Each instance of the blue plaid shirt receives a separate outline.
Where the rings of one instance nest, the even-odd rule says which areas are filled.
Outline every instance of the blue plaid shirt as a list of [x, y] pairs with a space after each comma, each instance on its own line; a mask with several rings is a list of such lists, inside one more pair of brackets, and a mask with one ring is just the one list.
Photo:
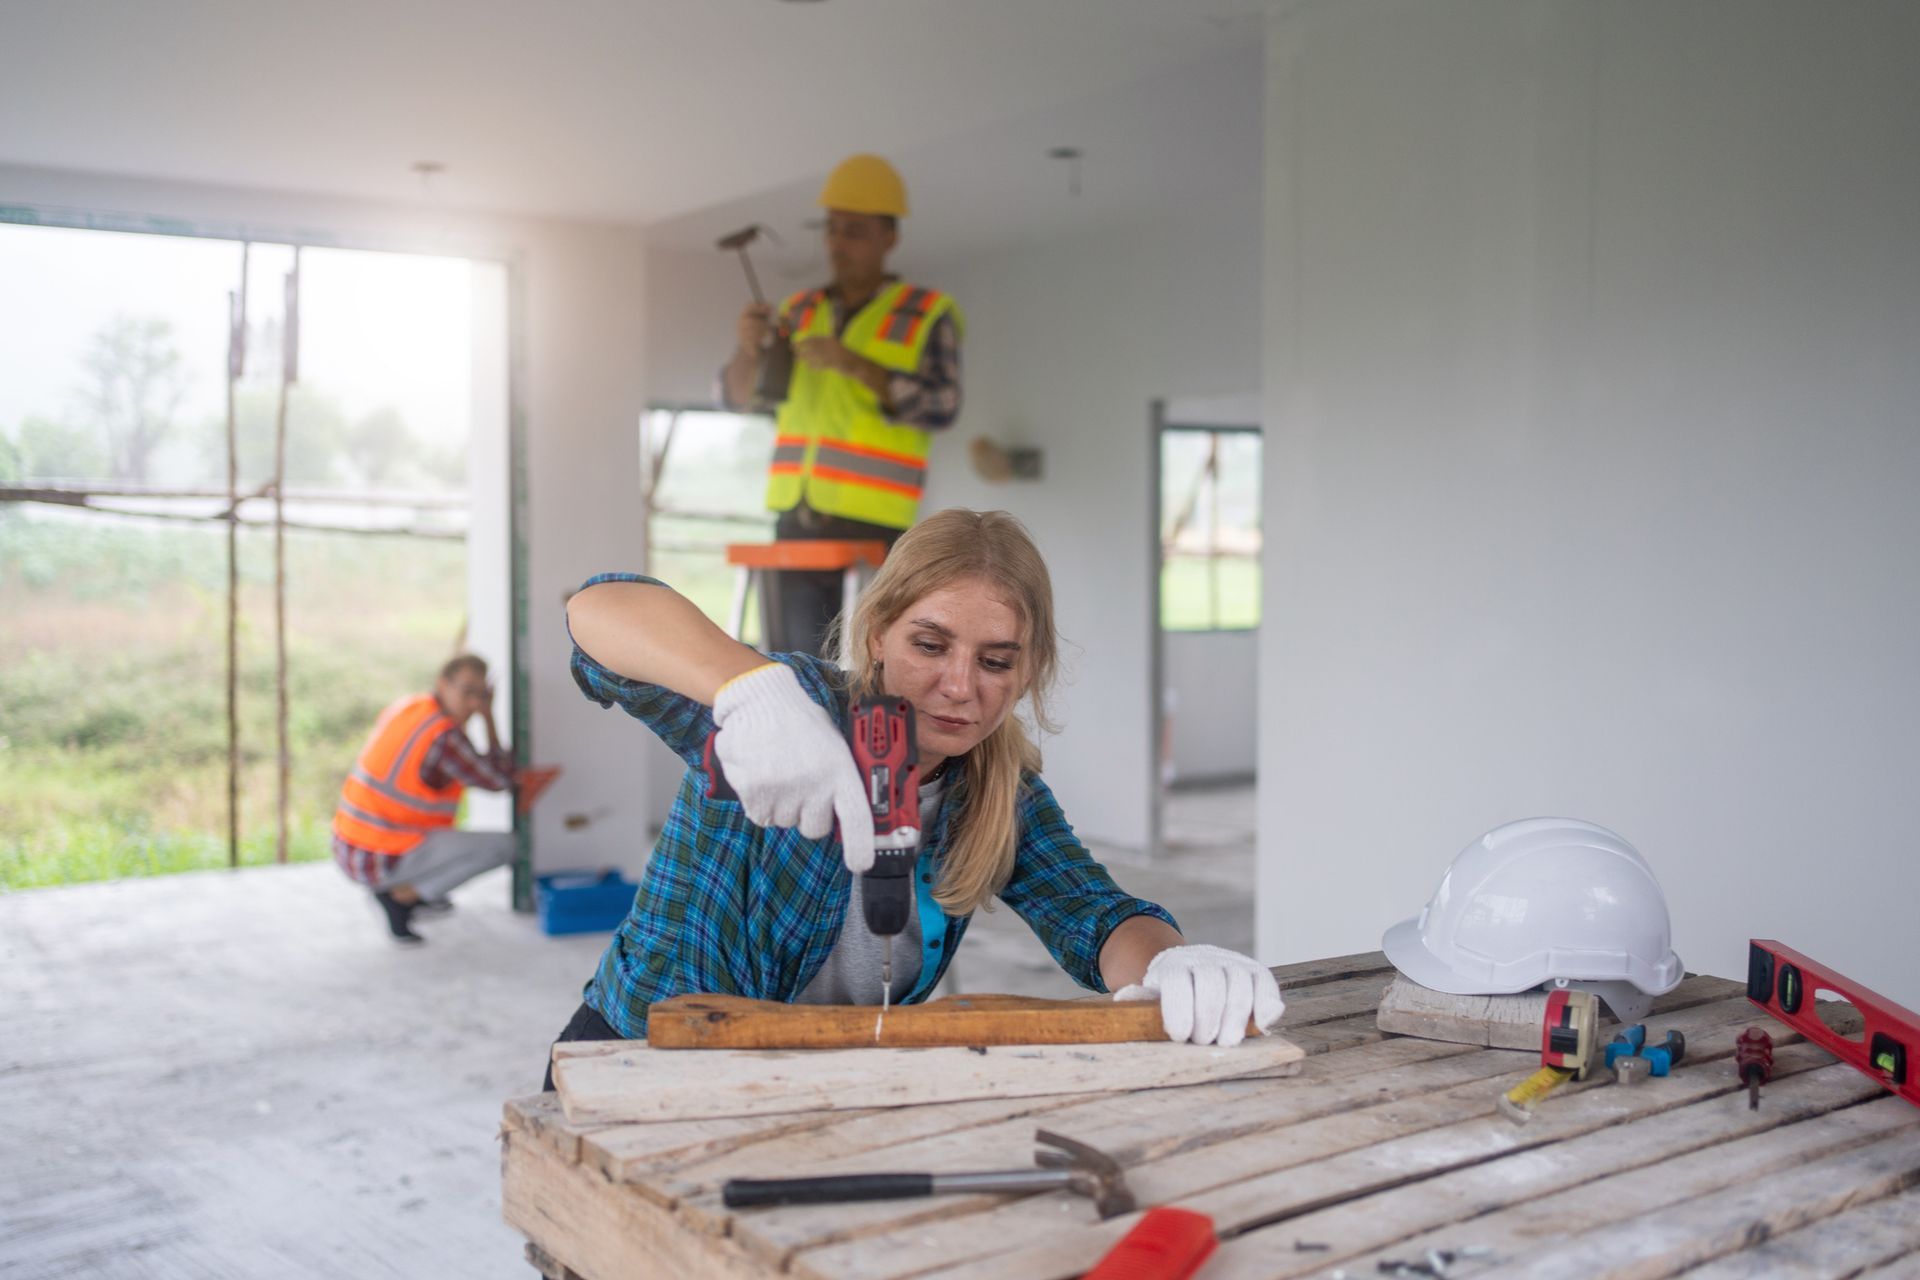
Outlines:
[[[650, 1003], [678, 994], [715, 993], [791, 1002], [822, 968], [847, 917], [852, 885], [837, 838], [807, 839], [791, 828], [760, 828], [747, 820], [739, 802], [706, 799], [702, 755], [714, 726], [710, 707], [659, 686], [633, 681], [606, 668], [575, 646], [571, 661], [573, 677], [588, 697], [639, 718], [689, 765], [629, 914], [615, 933], [584, 993], [586, 1002], [626, 1038], [644, 1038]], [[1112, 929], [1131, 916], [1148, 915], [1175, 926], [1173, 917], [1158, 905], [1124, 894], [1076, 837], [1046, 783], [1031, 775], [1017, 805], [1018, 839], [1014, 869], [999, 897], [1025, 920], [1068, 975], [1085, 988], [1105, 992], [1097, 957]], [[921, 977], [905, 1002], [922, 1002], [933, 991], [965, 933], [971, 916], [947, 916], [931, 896], [948, 846], [948, 824], [964, 799], [967, 780], [962, 771], [929, 824], [914, 877], [923, 941]], [[838, 668], [811, 654], [774, 654], [844, 729], [848, 701]], [[607, 581], [656, 582], [638, 574], [595, 575], [585, 586]]]

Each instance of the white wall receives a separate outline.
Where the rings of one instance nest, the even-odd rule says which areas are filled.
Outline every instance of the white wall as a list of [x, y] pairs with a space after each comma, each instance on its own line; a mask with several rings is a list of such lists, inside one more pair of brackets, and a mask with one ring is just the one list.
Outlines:
[[1164, 632], [1165, 681], [1175, 782], [1181, 783], [1247, 779], [1255, 773], [1256, 757], [1258, 630]]
[[[646, 254], [647, 384], [649, 397], [657, 403], [704, 404], [713, 402], [717, 372], [733, 350], [736, 318], [751, 298], [737, 255], [715, 251], [652, 249]], [[794, 290], [771, 275], [767, 261], [756, 263], [763, 290], [774, 304]]]
[[[1011, 510], [1029, 525], [1052, 570], [1069, 677], [1055, 704], [1066, 733], [1046, 745], [1046, 776], [1083, 836], [1133, 848], [1146, 844], [1150, 761], [1148, 645], [1154, 625], [1147, 599], [1155, 549], [1149, 513], [1150, 402], [1156, 398], [1228, 394], [1259, 384], [1259, 201], [1251, 184], [1245, 192], [1223, 191], [1186, 215], [929, 268], [924, 282], [951, 291], [967, 313], [964, 413], [958, 426], [936, 438], [926, 510], [954, 505]], [[987, 484], [971, 472], [967, 441], [981, 435], [1044, 449], [1043, 480]]]
[[1418, 910], [1457, 848], [1505, 819], [1559, 812], [1612, 825], [1647, 854], [1668, 892], [1681, 954], [1694, 970], [1743, 977], [1747, 937], [1776, 937], [1913, 1006], [1920, 1002], [1910, 927], [1920, 874], [1909, 810], [1920, 770], [1920, 579], [1913, 568], [1920, 537], [1920, 6], [1842, 2], [1428, 6], [1352, 0], [1276, 15], [1270, 30], [1266, 216], [1267, 620], [1262, 639], [1259, 953], [1271, 961], [1375, 947], [1383, 927]]
[[[534, 812], [533, 843], [537, 868], [615, 864], [637, 871], [650, 847], [645, 835], [646, 789], [631, 762], [631, 720], [584, 700], [568, 675], [562, 604], [565, 593], [595, 570], [638, 562], [643, 534], [638, 505], [636, 420], [645, 399], [642, 375], [644, 260], [641, 235], [628, 227], [464, 216], [429, 209], [388, 207], [332, 198], [0, 166], [0, 204], [182, 219], [215, 234], [274, 236], [289, 230], [369, 247], [502, 255], [516, 261], [523, 280], [524, 367], [517, 372], [527, 445], [525, 536], [528, 546], [529, 663], [533, 752], [540, 762], [561, 764], [566, 771]], [[587, 826], [568, 832], [562, 822], [572, 812], [597, 814]]]

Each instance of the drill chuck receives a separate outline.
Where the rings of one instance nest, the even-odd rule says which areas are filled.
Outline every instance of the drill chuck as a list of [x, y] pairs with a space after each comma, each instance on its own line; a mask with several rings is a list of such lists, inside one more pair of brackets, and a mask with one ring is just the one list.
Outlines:
[[913, 904], [912, 875], [917, 856], [917, 850], [878, 850], [872, 869], [863, 876], [862, 897], [864, 916], [869, 930], [877, 936], [888, 937], [900, 934], [906, 927]]

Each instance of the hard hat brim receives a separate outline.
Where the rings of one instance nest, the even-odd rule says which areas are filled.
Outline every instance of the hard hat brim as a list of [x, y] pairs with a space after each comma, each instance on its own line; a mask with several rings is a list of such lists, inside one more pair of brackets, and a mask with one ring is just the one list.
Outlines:
[[1388, 929], [1382, 939], [1382, 949], [1393, 966], [1411, 980], [1429, 989], [1452, 994], [1511, 994], [1476, 989], [1476, 984], [1464, 978], [1432, 954], [1421, 937], [1419, 915], [1402, 921]]
[[[1433, 954], [1421, 937], [1421, 917], [1415, 916], [1390, 927], [1382, 937], [1382, 950], [1397, 970], [1423, 987], [1449, 994], [1472, 995], [1504, 995], [1532, 990], [1553, 978], [1516, 985], [1474, 980], [1461, 974]], [[1650, 998], [1673, 990], [1685, 976], [1684, 964], [1675, 952], [1670, 950], [1658, 969], [1666, 976], [1650, 989], [1631, 979], [1598, 975], [1562, 975], [1570, 982], [1591, 987], [1597, 984], [1613, 984], [1641, 991]]]

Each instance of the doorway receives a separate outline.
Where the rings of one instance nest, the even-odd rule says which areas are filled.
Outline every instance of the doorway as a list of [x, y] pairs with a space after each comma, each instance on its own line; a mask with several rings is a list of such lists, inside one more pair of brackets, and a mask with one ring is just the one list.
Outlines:
[[1257, 396], [1176, 399], [1153, 405], [1150, 461], [1152, 506], [1151, 677], [1150, 847], [1155, 857], [1181, 850], [1239, 847], [1252, 844], [1256, 771], [1255, 690], [1261, 610], [1261, 438]]

